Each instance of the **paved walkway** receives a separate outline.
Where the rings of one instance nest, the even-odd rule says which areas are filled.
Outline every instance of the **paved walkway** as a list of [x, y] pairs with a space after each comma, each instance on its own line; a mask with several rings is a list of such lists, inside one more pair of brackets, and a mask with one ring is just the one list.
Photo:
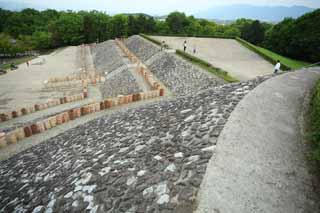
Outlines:
[[303, 142], [302, 121], [305, 110], [309, 103], [307, 98], [309, 93], [315, 85], [316, 80], [320, 78], [320, 68], [312, 70], [305, 70], [284, 74], [271, 79], [261, 84], [244, 98], [238, 105], [231, 115], [218, 140], [215, 154], [208, 164], [207, 171], [198, 195], [199, 205], [196, 213], [222, 212], [224, 213], [231, 212], [320, 212], [319, 203], [313, 186], [317, 186], [314, 178], [309, 172], [306, 156], [307, 148]]

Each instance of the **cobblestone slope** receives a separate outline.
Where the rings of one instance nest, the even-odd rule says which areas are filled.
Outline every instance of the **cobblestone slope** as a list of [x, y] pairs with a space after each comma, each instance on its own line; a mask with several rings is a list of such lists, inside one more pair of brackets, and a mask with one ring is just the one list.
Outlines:
[[103, 98], [115, 97], [119, 95], [126, 95], [135, 93], [142, 92], [136, 80], [129, 70], [128, 71], [128, 68], [122, 70], [118, 73], [109, 77], [107, 76], [106, 80], [102, 86], [100, 88], [101, 93]]
[[109, 73], [121, 66], [124, 65], [121, 54], [120, 54], [114, 41], [115, 40], [110, 40], [98, 44], [94, 47], [92, 47], [92, 55], [95, 67], [98, 72], [105, 73], [105, 72]]
[[194, 204], [194, 200], [205, 172], [207, 164], [213, 153], [217, 139], [230, 114], [240, 100], [252, 89], [265, 78], [260, 78], [254, 81], [225, 85], [204, 91], [196, 95], [169, 100], [135, 109], [128, 110], [120, 113], [102, 117], [70, 130], [37, 146], [31, 148], [7, 160], [0, 163], [0, 212], [22, 211], [39, 212], [136, 212], [191, 212]]
[[128, 38], [125, 43], [129, 50], [133, 52], [140, 60], [145, 61], [160, 51], [160, 48], [157, 46], [148, 41], [137, 35], [135, 35]]
[[164, 52], [159, 52], [147, 61], [146, 60], [146, 64], [156, 77], [162, 82], [174, 93], [180, 95], [184, 95], [198, 92], [198, 91], [219, 85], [224, 83], [224, 81], [213, 75], [209, 74], [202, 70], [196, 67], [182, 59], [172, 54]]

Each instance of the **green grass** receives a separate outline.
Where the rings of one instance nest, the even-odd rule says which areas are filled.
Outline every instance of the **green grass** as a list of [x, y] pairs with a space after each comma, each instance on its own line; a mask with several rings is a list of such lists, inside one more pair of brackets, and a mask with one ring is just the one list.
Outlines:
[[309, 63], [292, 59], [283, 56], [266, 49], [252, 44], [242, 39], [238, 38], [235, 39], [244, 46], [258, 54], [265, 59], [271, 63], [275, 65], [277, 62], [277, 60], [280, 60], [282, 67], [283, 70], [290, 70], [297, 69], [310, 65]]
[[140, 35], [139, 33], [140, 36], [160, 46], [161, 46], [161, 42], [146, 35], [141, 33]]
[[7, 63], [3, 65], [1, 65], [1, 69], [8, 70], [10, 69], [10, 64], [13, 63], [15, 65], [19, 65], [27, 62], [28, 61], [32, 60], [33, 59], [37, 57], [35, 56], [26, 56], [17, 58], [9, 59], [8, 59]]
[[[189, 54], [184, 52], [180, 50], [176, 50], [176, 54], [195, 65], [200, 67], [209, 72], [223, 79], [227, 82], [238, 82], [238, 80], [227, 74], [229, 73], [219, 68], [214, 67], [209, 63], [201, 59]], [[148, 36], [144, 34], [140, 34], [142, 37], [160, 46], [161, 46], [161, 42]]]
[[201, 59], [189, 54], [184, 52], [180, 50], [176, 50], [176, 54], [182, 57], [192, 63], [200, 67], [217, 76], [223, 79], [228, 82], [238, 82], [238, 80], [228, 75], [228, 72], [223, 70], [219, 68], [214, 67], [209, 63]]
[[307, 134], [307, 140], [311, 142], [312, 148], [312, 158], [320, 163], [320, 81], [319, 79], [315, 88], [311, 101], [309, 113], [308, 117], [309, 119]]

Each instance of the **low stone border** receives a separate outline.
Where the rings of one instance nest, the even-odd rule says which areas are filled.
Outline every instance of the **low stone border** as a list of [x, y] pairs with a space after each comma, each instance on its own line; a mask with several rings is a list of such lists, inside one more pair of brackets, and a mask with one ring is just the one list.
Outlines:
[[128, 104], [133, 102], [155, 98], [162, 96], [164, 96], [164, 89], [160, 87], [160, 89], [139, 93], [123, 96], [121, 95], [116, 98], [103, 100], [105, 101], [92, 103], [63, 112], [57, 114], [41, 121], [38, 121], [32, 124], [22, 127], [16, 129], [8, 132], [0, 132], [0, 148], [4, 148], [8, 145], [17, 143], [27, 137], [44, 132], [59, 125], [63, 124], [76, 119], [82, 116], [97, 112], [121, 105]]
[[82, 100], [87, 97], [87, 89], [84, 89], [82, 93], [75, 95], [62, 97], [58, 99], [53, 99], [49, 101], [46, 103], [40, 103], [29, 107], [25, 107], [20, 109], [14, 110], [10, 112], [1, 113], [0, 116], [0, 122], [3, 122], [8, 121], [12, 119], [26, 115], [39, 111], [44, 110], [48, 108], [67, 103], [69, 103]]

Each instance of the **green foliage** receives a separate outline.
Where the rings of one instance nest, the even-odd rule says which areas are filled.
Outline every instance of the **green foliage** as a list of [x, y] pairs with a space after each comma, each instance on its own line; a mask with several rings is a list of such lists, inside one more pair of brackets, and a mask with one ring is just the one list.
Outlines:
[[83, 17], [80, 15], [73, 13], [63, 13], [57, 20], [53, 22], [49, 25], [49, 31], [52, 35], [52, 38], [53, 46], [76, 45], [80, 44], [84, 42], [83, 23]]
[[309, 126], [308, 133], [308, 138], [311, 143], [312, 143], [313, 151], [313, 158], [319, 162], [320, 162], [320, 82], [319, 80], [314, 91], [311, 101], [309, 116], [309, 123], [308, 128]]
[[264, 30], [265, 30], [262, 24], [257, 20], [255, 22], [254, 20], [251, 24], [247, 24], [242, 28], [241, 37], [251, 43], [256, 44], [254, 45], [261, 44], [264, 40]]
[[52, 35], [50, 33], [43, 31], [37, 31], [33, 33], [32, 38], [33, 41], [35, 46], [35, 49], [39, 49], [40, 50], [45, 49], [49, 49], [52, 45], [51, 46]]
[[213, 67], [211, 64], [185, 52], [180, 50], [176, 50], [177, 55], [178, 55], [189, 61], [194, 64], [201, 67], [211, 73], [223, 79], [228, 82], [238, 82], [238, 80], [230, 76], [229, 76], [227, 72], [219, 68]]
[[155, 32], [156, 27], [156, 23], [154, 19], [151, 17], [146, 17], [145, 15], [141, 14], [140, 14], [137, 16], [129, 15], [128, 18], [128, 35], [133, 35], [141, 33], [150, 33]]
[[139, 33], [140, 36], [160, 46], [161, 46], [161, 42], [146, 35], [141, 33], [140, 35]]
[[295, 20], [293, 19], [286, 19], [273, 27], [267, 31], [264, 46], [278, 53], [301, 60], [312, 62], [320, 62], [320, 9], [319, 9], [312, 12], [304, 15]]
[[[96, 11], [78, 11], [80, 12], [48, 10], [40, 11], [32, 9], [26, 9], [19, 12], [8, 11], [0, 8], [0, 32], [10, 36], [10, 38], [18, 41], [14, 44], [11, 44], [10, 53], [15, 53], [21, 51], [29, 50], [30, 48], [43, 49], [69, 45], [77, 45], [84, 43], [100, 42], [117, 37], [124, 37], [139, 33], [154, 34], [168, 36], [185, 36], [219, 38], [230, 38], [241, 37], [254, 44], [258, 44], [279, 54], [305, 61], [314, 62], [320, 61], [320, 9], [316, 10], [297, 19], [286, 19], [274, 26], [269, 23], [262, 22], [245, 19], [239, 19], [229, 25], [220, 25], [212, 21], [202, 19], [198, 19], [192, 16], [187, 16], [183, 13], [178, 12], [174, 12], [168, 15], [165, 21], [154, 20], [152, 17], [142, 14], [128, 15], [122, 14], [111, 17], [105, 13]], [[3, 51], [6, 42], [2, 41], [3, 45], [2, 49]], [[20, 44], [21, 41], [26, 43]]]

